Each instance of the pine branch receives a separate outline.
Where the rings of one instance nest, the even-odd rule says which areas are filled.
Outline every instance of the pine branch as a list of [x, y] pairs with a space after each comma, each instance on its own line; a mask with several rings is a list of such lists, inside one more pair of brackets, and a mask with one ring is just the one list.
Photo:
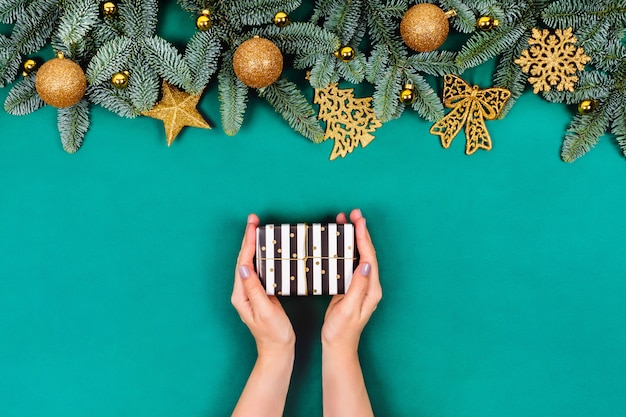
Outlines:
[[116, 72], [126, 69], [130, 55], [133, 53], [132, 40], [126, 37], [113, 39], [113, 40], [103, 45], [93, 57], [88, 65], [86, 72], [87, 81], [91, 84], [99, 84], [109, 79]]
[[608, 120], [605, 110], [607, 106], [601, 105], [593, 114], [585, 115], [576, 115], [568, 128], [563, 145], [561, 155], [562, 159], [566, 162], [572, 162], [586, 153], [593, 147], [604, 133], [608, 125]]
[[366, 65], [366, 78], [368, 82], [373, 83], [382, 75], [389, 64], [389, 50], [386, 45], [380, 44], [375, 46]]
[[209, 5], [207, 0], [177, 0], [177, 2], [182, 9], [188, 12], [196, 13], [200, 10], [209, 9]]
[[585, 1], [583, 2], [575, 0], [557, 0], [546, 7], [543, 11], [542, 18], [547, 25], [557, 28], [562, 28], [573, 27], [575, 30], [579, 28], [593, 23], [597, 21], [607, 21], [615, 25], [623, 25], [626, 21], [626, 0], [597, 1]]
[[503, 52], [499, 60], [493, 78], [495, 86], [508, 89], [511, 93], [510, 97], [506, 102], [498, 118], [503, 119], [514, 105], [516, 101], [523, 93], [526, 87], [527, 75], [522, 72], [521, 67], [514, 62], [520, 55], [525, 46], [519, 41], [514, 47]]
[[0, 22], [6, 24], [12, 24], [16, 22], [17, 17], [24, 13], [25, 7], [27, 2], [23, 0], [0, 0]]
[[346, 80], [354, 84], [358, 84], [362, 82], [364, 78], [365, 74], [366, 61], [364, 55], [357, 51], [353, 59], [347, 62], [344, 62], [340, 60], [337, 60], [337, 69], [340, 76]]
[[389, 71], [381, 75], [375, 82], [373, 97], [373, 108], [379, 120], [383, 123], [396, 118], [402, 113], [403, 109], [399, 104], [398, 95], [401, 89], [401, 73], [397, 67], [390, 67]]
[[268, 26], [257, 31], [259, 35], [267, 38], [275, 43], [280, 50], [298, 57], [312, 53], [321, 54], [331, 54], [340, 47], [340, 42], [338, 38], [335, 34], [320, 27], [307, 22], [294, 22], [281, 29], [275, 26]]
[[92, 85], [88, 86], [87, 94], [91, 102], [109, 110], [123, 117], [133, 118], [139, 115], [139, 113], [134, 107], [127, 91], [116, 89], [109, 84], [102, 84], [98, 85]]
[[65, 3], [64, 12], [58, 24], [58, 28], [55, 35], [68, 47], [73, 44], [81, 42], [86, 35], [96, 23], [98, 20], [98, 4], [92, 0], [75, 0]]
[[238, 132], [242, 125], [247, 104], [248, 87], [243, 84], [236, 76], [232, 68], [232, 52], [229, 52], [218, 74], [218, 86], [219, 98], [223, 129], [227, 135], [232, 136]]
[[186, 62], [183, 57], [175, 47], [161, 37], [156, 36], [142, 40], [143, 50], [149, 66], [153, 68], [155, 72], [171, 84], [186, 90], [190, 89], [193, 83], [190, 71]]
[[38, 50], [44, 46], [48, 37], [50, 36], [54, 28], [61, 9], [59, 6], [59, 0], [33, 0], [18, 18], [15, 24], [11, 37], [12, 42], [22, 54], [28, 54]]
[[58, 109], [58, 127], [61, 137], [62, 145], [65, 151], [69, 153], [74, 153], [81, 147], [85, 134], [89, 127], [89, 109], [88, 102], [84, 99], [75, 105], [70, 107]]
[[21, 61], [21, 57], [17, 48], [10, 40], [4, 37], [0, 36], [0, 88], [4, 87], [6, 83], [10, 83], [16, 78]]
[[221, 44], [219, 40], [212, 29], [208, 31], [200, 31], [194, 34], [187, 44], [184, 59], [188, 66], [191, 73], [191, 83], [189, 87], [188, 92], [195, 95], [201, 93], [204, 89], [217, 69], [219, 61], [221, 49]]
[[475, 67], [495, 57], [513, 46], [518, 41], [524, 32], [523, 26], [516, 26], [511, 28], [501, 28], [487, 32], [478, 32], [469, 39], [458, 54], [456, 60], [457, 67], [462, 70]]
[[423, 77], [416, 73], [410, 72], [406, 72], [407, 81], [414, 85], [415, 100], [412, 105], [412, 108], [423, 118], [429, 121], [434, 122], [444, 117], [444, 108], [442, 103], [436, 93]]
[[618, 100], [619, 109], [613, 117], [612, 125], [611, 128], [612, 132], [616, 137], [616, 139], [624, 156], [626, 156], [626, 98], [624, 95], [620, 95]]
[[321, 19], [330, 16], [333, 10], [335, 10], [341, 7], [345, 2], [344, 0], [316, 0], [314, 8], [313, 13], [310, 19], [310, 22], [317, 24]]
[[456, 65], [456, 56], [454, 52], [446, 51], [431, 51], [433, 52], [418, 53], [411, 56], [406, 60], [406, 68], [414, 72], [423, 72], [429, 74], [442, 76], [451, 73], [458, 73], [459, 69]]
[[407, 55], [406, 48], [396, 32], [394, 25], [388, 24], [402, 15], [406, 10], [406, 1], [398, 0], [393, 0], [389, 1], [383, 6], [379, 0], [366, 0], [367, 6], [367, 18], [370, 36], [372, 45], [382, 44], [386, 45], [393, 60], [405, 59]]
[[443, 0], [442, 3], [445, 11], [454, 10], [457, 15], [450, 19], [450, 22], [453, 27], [460, 32], [465, 33], [469, 33], [474, 31], [476, 27], [476, 18], [470, 9], [461, 0]]
[[324, 25], [325, 28], [339, 35], [342, 44], [345, 45], [351, 44], [353, 38], [356, 33], [359, 26], [362, 26], [361, 18], [363, 9], [362, 4], [362, 0], [353, 0], [346, 2], [338, 2], [330, 13], [326, 15], [327, 19]]
[[35, 88], [35, 76], [33, 73], [30, 77], [26, 77], [12, 88], [7, 97], [4, 104], [4, 108], [7, 113], [14, 115], [24, 115], [29, 114], [43, 106], [44, 103], [38, 94]]
[[264, 98], [279, 112], [292, 128], [315, 143], [321, 143], [324, 139], [324, 132], [315, 116], [315, 112], [308, 101], [300, 92], [295, 84], [283, 78], [279, 78], [278, 80], [269, 86], [259, 90], [259, 95]]
[[119, 18], [124, 27], [126, 35], [134, 39], [149, 38], [155, 34], [157, 23], [158, 0], [125, 0], [119, 3]]
[[558, 91], [554, 89], [548, 92], [541, 93], [545, 99], [552, 102], [572, 104], [576, 104], [585, 99], [594, 99], [603, 100], [609, 97], [614, 86], [614, 82], [608, 74], [598, 71], [585, 71], [581, 73], [574, 92]]
[[331, 55], [320, 55], [310, 71], [309, 82], [313, 88], [323, 88], [333, 82], [338, 82], [338, 75], [336, 71], [337, 62], [337, 58]]
[[266, 0], [244, 1], [231, 0], [227, 2], [225, 0], [224, 4], [228, 11], [229, 15], [236, 19], [240, 27], [245, 25], [256, 26], [271, 23], [275, 14], [279, 11], [283, 11], [289, 13], [296, 9], [300, 4], [300, 0]]
[[143, 64], [140, 59], [134, 59], [130, 61], [130, 74], [128, 86], [126, 89], [136, 113], [140, 113], [152, 109], [157, 101], [160, 91], [161, 83], [157, 72], [153, 67]]

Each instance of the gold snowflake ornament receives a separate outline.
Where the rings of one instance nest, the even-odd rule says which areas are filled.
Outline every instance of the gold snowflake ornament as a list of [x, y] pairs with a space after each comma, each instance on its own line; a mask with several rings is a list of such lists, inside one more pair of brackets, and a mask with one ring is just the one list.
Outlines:
[[572, 33], [572, 28], [558, 29], [552, 35], [548, 29], [541, 30], [532, 28], [532, 36], [528, 41], [530, 48], [522, 51], [521, 56], [513, 62], [521, 66], [522, 71], [529, 74], [528, 80], [533, 86], [535, 94], [542, 91], [550, 91], [553, 87], [560, 91], [574, 91], [574, 85], [578, 80], [576, 72], [584, 69], [585, 64], [592, 59], [585, 54], [583, 48], [575, 46], [577, 39]]
[[330, 157], [331, 161], [339, 156], [344, 157], [351, 152], [360, 144], [364, 148], [375, 138], [371, 133], [382, 125], [376, 116], [371, 106], [372, 98], [354, 98], [353, 89], [339, 89], [337, 83], [331, 83], [327, 87], [315, 90], [314, 103], [320, 105], [318, 119], [325, 121], [326, 125], [325, 139], [333, 139], [335, 143]]

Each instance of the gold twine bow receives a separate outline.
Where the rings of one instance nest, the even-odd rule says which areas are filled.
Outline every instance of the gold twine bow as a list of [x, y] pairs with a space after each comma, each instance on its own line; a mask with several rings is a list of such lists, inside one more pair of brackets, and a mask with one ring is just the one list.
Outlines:
[[430, 133], [439, 136], [443, 147], [448, 148], [454, 138], [465, 125], [466, 141], [466, 154], [470, 155], [480, 148], [490, 150], [492, 146], [491, 138], [487, 130], [484, 119], [493, 120], [499, 116], [511, 94], [507, 89], [495, 87], [481, 90], [478, 86], [471, 86], [458, 76], [448, 73], [444, 78], [443, 102], [445, 107], [454, 109], [431, 127]]

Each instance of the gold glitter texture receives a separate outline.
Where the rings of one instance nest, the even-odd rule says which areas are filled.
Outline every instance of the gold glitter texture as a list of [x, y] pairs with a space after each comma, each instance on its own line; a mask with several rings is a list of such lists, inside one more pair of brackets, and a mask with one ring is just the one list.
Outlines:
[[449, 29], [448, 17], [456, 14], [452, 11], [447, 13], [437, 6], [432, 4], [424, 3], [415, 5], [408, 9], [401, 21], [400, 26], [400, 34], [406, 45], [418, 52], [425, 52], [432, 51], [440, 47], [445, 41], [448, 35]]
[[72, 60], [64, 58], [60, 53], [57, 58], [52, 59], [43, 64], [36, 74], [35, 84], [38, 94], [45, 103], [58, 108], [63, 108], [72, 106], [78, 103], [84, 96], [86, 89], [87, 83], [85, 74], [80, 66]]
[[162, 88], [162, 99], [151, 110], [142, 112], [142, 115], [162, 120], [164, 124], [168, 146], [170, 146], [184, 126], [188, 126], [209, 129], [211, 128], [196, 108], [201, 95], [191, 95], [185, 92], [179, 90], [165, 81], [163, 81]]
[[237, 49], [233, 57], [233, 68], [237, 77], [246, 85], [253, 88], [261, 88], [269, 86], [279, 78], [282, 72], [283, 66], [283, 57], [281, 52], [275, 44], [266, 39], [258, 37], [254, 37], [243, 42]]

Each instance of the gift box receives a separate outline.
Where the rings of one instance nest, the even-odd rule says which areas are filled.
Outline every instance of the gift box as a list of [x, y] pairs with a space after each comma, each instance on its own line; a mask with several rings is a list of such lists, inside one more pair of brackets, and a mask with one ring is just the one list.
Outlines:
[[354, 235], [354, 226], [350, 224], [321, 223], [309, 224], [300, 223], [298, 224], [271, 224], [257, 227], [256, 269], [259, 277], [268, 295], [294, 296], [343, 294], [349, 289], [354, 270], [358, 264]]

